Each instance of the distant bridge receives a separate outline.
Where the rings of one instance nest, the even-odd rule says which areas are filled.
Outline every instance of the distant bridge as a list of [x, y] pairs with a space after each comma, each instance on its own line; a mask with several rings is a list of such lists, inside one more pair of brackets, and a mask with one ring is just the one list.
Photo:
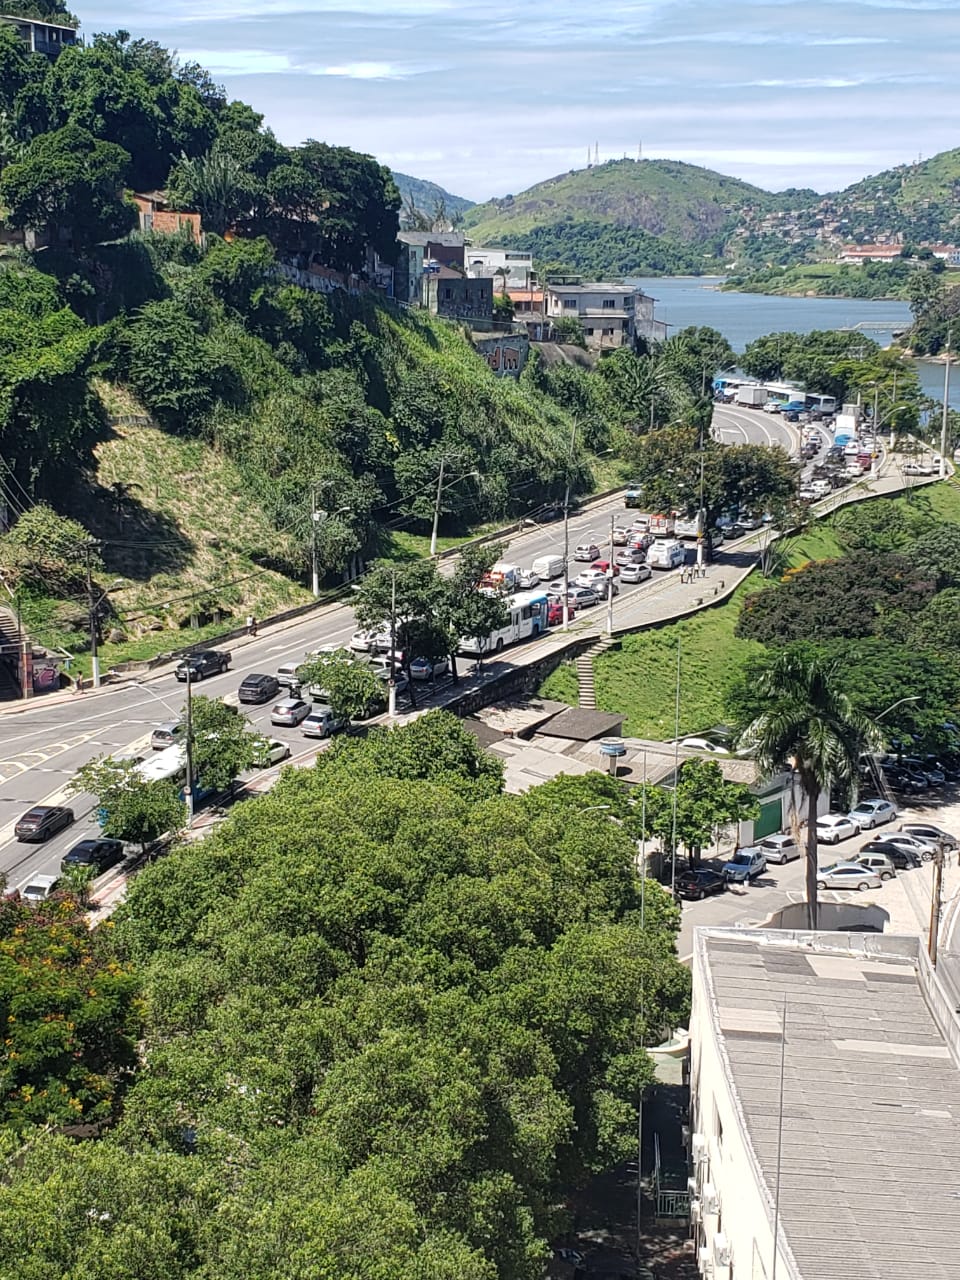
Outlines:
[[902, 319], [879, 321], [878, 320], [862, 321], [854, 325], [840, 327], [839, 332], [864, 332], [869, 330], [882, 331], [892, 331], [901, 330], [908, 327], [909, 322]]

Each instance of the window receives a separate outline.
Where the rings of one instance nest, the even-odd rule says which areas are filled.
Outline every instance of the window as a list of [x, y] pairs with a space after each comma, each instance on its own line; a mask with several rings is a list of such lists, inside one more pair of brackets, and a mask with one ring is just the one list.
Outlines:
[[616, 299], [602, 299], [602, 308], [605, 309], [611, 310], [616, 308]]
[[611, 327], [602, 329], [602, 334], [605, 336], [612, 336], [615, 332], [613, 327]]
[[563, 300], [563, 308], [566, 310], [578, 310], [578, 303], [576, 298], [571, 299], [567, 298]]
[[595, 331], [593, 327], [588, 327], [586, 330], [586, 336], [593, 336]]
[[449, 287], [444, 287], [444, 300], [452, 300], [452, 289]]

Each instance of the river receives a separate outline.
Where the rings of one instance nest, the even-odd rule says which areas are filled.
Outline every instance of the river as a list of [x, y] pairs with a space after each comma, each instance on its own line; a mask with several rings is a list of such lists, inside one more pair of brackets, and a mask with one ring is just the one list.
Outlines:
[[[804, 298], [721, 291], [722, 277], [660, 277], [632, 279], [628, 281], [657, 300], [656, 317], [677, 330], [693, 325], [708, 325], [720, 331], [738, 353], [757, 337], [772, 332], [799, 332], [865, 326], [864, 334], [885, 346], [891, 343], [893, 332], [907, 328], [911, 322], [910, 309], [905, 302], [834, 298]], [[916, 360], [915, 365], [923, 391], [937, 400], [942, 400], [944, 366]], [[960, 409], [960, 369], [951, 378], [950, 407]]]

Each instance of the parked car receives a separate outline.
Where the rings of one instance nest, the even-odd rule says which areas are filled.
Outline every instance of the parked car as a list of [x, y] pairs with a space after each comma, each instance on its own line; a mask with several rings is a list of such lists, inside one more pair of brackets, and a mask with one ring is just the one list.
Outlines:
[[724, 892], [727, 886], [727, 881], [724, 875], [708, 868], [696, 868], [677, 873], [674, 886], [679, 897], [697, 900], [702, 899], [709, 895]]
[[919, 865], [921, 860], [916, 852], [908, 848], [884, 839], [871, 839], [861, 847], [857, 860], [861, 860], [864, 855], [871, 854], [881, 854], [888, 857], [894, 867], [900, 870], [905, 870]]
[[409, 681], [407, 675], [400, 669], [396, 668], [392, 668], [388, 665], [384, 665], [374, 669], [374, 673], [378, 679], [387, 684], [392, 677], [394, 681], [394, 685], [397, 693], [405, 692], [409, 686]]
[[861, 829], [859, 824], [852, 816], [828, 813], [819, 817], [816, 822], [816, 827], [818, 843], [835, 844], [841, 840], [850, 838], [860, 834]]
[[900, 824], [899, 831], [924, 840], [936, 843], [940, 848], [953, 850], [958, 847], [958, 839], [944, 830], [932, 824], [919, 822], [906, 822]]
[[279, 682], [275, 676], [261, 673], [255, 673], [245, 677], [240, 686], [238, 692], [239, 702], [243, 704], [259, 704], [267, 702], [277, 694], [280, 688]]
[[761, 528], [763, 524], [763, 520], [762, 516], [749, 513], [740, 513], [739, 518], [739, 524], [741, 528], [747, 531], [753, 531]]
[[95, 868], [98, 876], [124, 860], [124, 847], [122, 841], [109, 838], [90, 838], [81, 841], [72, 847], [61, 862], [61, 871], [71, 866], [91, 866]]
[[860, 891], [881, 888], [881, 879], [876, 873], [865, 868], [858, 863], [838, 863], [819, 869], [817, 879], [817, 888], [823, 889], [856, 890]]
[[865, 846], [857, 857], [857, 864], [877, 874], [882, 881], [895, 878], [897, 869], [893, 860], [884, 850], [870, 849]]
[[309, 659], [303, 658], [299, 660], [288, 660], [278, 666], [276, 674], [276, 678], [280, 687], [289, 691], [294, 696], [299, 694], [301, 686], [299, 672]]
[[746, 883], [762, 873], [766, 868], [766, 859], [764, 854], [758, 847], [745, 847], [740, 849], [735, 853], [723, 865], [722, 874], [726, 877], [727, 881], [733, 883]]
[[585, 586], [571, 585], [568, 591], [568, 598], [577, 610], [592, 607], [600, 603], [601, 596], [593, 589]]
[[903, 475], [930, 476], [936, 474], [938, 469], [931, 462], [925, 461], [911, 461], [907, 462], [902, 466]]
[[72, 809], [60, 806], [37, 805], [25, 812], [15, 825], [14, 833], [17, 840], [23, 842], [43, 842], [72, 824], [76, 818]]
[[272, 708], [270, 714], [271, 724], [283, 726], [294, 727], [302, 722], [310, 713], [312, 709], [312, 703], [298, 697], [286, 697], [275, 704]]
[[625, 564], [622, 568], [620, 578], [621, 582], [625, 584], [638, 583], [648, 580], [652, 575], [652, 568], [643, 561]]
[[20, 892], [21, 897], [32, 903], [42, 902], [49, 898], [59, 887], [59, 877], [51, 874], [37, 874], [31, 880]]
[[906, 795], [921, 795], [929, 789], [929, 784], [925, 777], [921, 777], [910, 771], [905, 770], [894, 764], [883, 764], [881, 768], [884, 780], [889, 787]]
[[532, 568], [528, 569], [520, 568], [516, 574], [516, 585], [520, 588], [526, 590], [534, 588], [540, 584], [540, 577]]
[[258, 752], [254, 760], [254, 766], [261, 769], [265, 769], [280, 763], [291, 755], [290, 745], [277, 739], [266, 739], [263, 746]]
[[153, 750], [163, 750], [183, 740], [186, 732], [186, 723], [182, 722], [169, 722], [156, 727], [152, 732], [150, 742]]
[[348, 643], [348, 648], [354, 652], [369, 652], [373, 645], [374, 638], [378, 634], [379, 628], [374, 630], [368, 629], [360, 629], [352, 634]]
[[778, 833], [764, 837], [757, 841], [757, 847], [762, 850], [768, 863], [784, 864], [789, 861], [799, 859], [802, 853], [801, 848], [790, 833]]
[[925, 777], [931, 786], [943, 786], [947, 778], [933, 758], [929, 757], [922, 761], [915, 757], [904, 757], [901, 762], [903, 767]]
[[574, 586], [592, 589], [600, 598], [606, 598], [609, 590], [615, 595], [619, 593], [619, 585], [615, 579], [608, 579], [605, 573], [595, 568], [590, 568], [581, 572], [574, 580]]
[[441, 657], [432, 661], [424, 657], [414, 658], [410, 664], [409, 671], [410, 676], [416, 680], [435, 680], [438, 676], [449, 673], [450, 665], [448, 657]]
[[881, 840], [904, 850], [912, 855], [919, 863], [932, 860], [938, 847], [936, 842], [916, 837], [901, 831], [889, 831], [884, 833]]
[[196, 653], [188, 656], [175, 668], [175, 676], [178, 681], [183, 682], [200, 680], [208, 676], [226, 673], [230, 665], [231, 657], [229, 652], [212, 650]]
[[727, 748], [701, 736], [689, 736], [679, 740], [679, 745], [685, 748], [712, 754], [728, 754]]
[[867, 798], [859, 802], [849, 813], [850, 819], [858, 825], [861, 830], [871, 829], [884, 823], [894, 820], [897, 816], [897, 810], [894, 804], [881, 798]]
[[598, 546], [592, 543], [583, 543], [577, 545], [575, 549], [573, 559], [578, 562], [584, 562], [591, 563], [600, 558], [601, 552]]
[[337, 716], [329, 705], [317, 704], [303, 720], [301, 726], [303, 734], [308, 737], [324, 738], [330, 736], [346, 727], [348, 722], [343, 718]]

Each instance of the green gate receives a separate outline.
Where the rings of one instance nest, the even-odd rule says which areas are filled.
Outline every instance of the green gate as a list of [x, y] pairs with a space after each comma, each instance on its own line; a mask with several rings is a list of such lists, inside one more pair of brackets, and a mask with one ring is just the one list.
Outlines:
[[759, 817], [755, 820], [753, 839], [757, 840], [765, 836], [779, 832], [782, 828], [783, 817], [782, 812], [782, 797], [761, 804]]

